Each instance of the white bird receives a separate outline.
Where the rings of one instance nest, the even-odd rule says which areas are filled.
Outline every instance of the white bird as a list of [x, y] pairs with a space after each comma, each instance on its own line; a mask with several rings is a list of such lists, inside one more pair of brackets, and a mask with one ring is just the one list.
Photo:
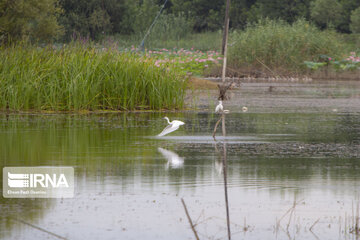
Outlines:
[[167, 168], [170, 166], [173, 168], [179, 168], [183, 166], [184, 162], [184, 158], [181, 157], [177, 154], [169, 150], [164, 149], [160, 147], [159, 146], [158, 150], [163, 156], [163, 157], [167, 159], [168, 161], [166, 165], [166, 169]]
[[220, 113], [218, 114], [223, 113], [227, 114], [231, 111], [227, 110], [224, 110], [223, 107], [222, 102], [223, 101], [219, 100], [219, 104], [217, 105], [215, 109], [215, 113]]
[[215, 113], [222, 113], [223, 111], [223, 107], [222, 102], [223, 101], [219, 100], [219, 104], [217, 105], [215, 109]]
[[164, 129], [158, 136], [160, 137], [172, 132], [178, 129], [180, 126], [186, 124], [183, 122], [178, 120], [174, 120], [171, 122], [170, 122], [168, 117], [164, 117], [164, 119], [166, 119], [169, 125], [166, 127]]

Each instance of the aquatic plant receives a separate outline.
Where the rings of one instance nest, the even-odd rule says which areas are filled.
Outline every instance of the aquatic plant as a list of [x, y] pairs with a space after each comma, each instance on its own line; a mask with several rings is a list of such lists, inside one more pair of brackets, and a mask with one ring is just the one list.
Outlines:
[[24, 45], [19, 45], [0, 49], [0, 110], [107, 110], [164, 109], [173, 109], [183, 107], [183, 103], [186, 85], [185, 74], [173, 68], [158, 67], [153, 59], [135, 54], [119, 52], [115, 49], [98, 49], [89, 45], [83, 46], [74, 43], [69, 46], [64, 46], [60, 49], [54, 49], [50, 47], [42, 48]]
[[314, 70], [327, 66], [331, 67], [337, 71], [354, 70], [360, 70], [360, 56], [357, 56], [356, 52], [351, 52], [349, 56], [345, 58], [340, 60], [336, 60], [336, 58], [333, 58], [329, 56], [323, 55], [319, 56], [319, 61], [304, 61], [304, 63], [309, 69]]
[[194, 75], [202, 75], [205, 70], [215, 64], [219, 64], [220, 61], [222, 61], [222, 57], [218, 52], [214, 51], [208, 51], [204, 52], [197, 50], [192, 49], [188, 51], [182, 48], [178, 50], [176, 49], [169, 50], [167, 49], [163, 49], [156, 51], [152, 51], [150, 50], [146, 52], [146, 56], [156, 59], [155, 64], [158, 67], [163, 66], [161, 67], [171, 66], [176, 68], [186, 73], [190, 72]]

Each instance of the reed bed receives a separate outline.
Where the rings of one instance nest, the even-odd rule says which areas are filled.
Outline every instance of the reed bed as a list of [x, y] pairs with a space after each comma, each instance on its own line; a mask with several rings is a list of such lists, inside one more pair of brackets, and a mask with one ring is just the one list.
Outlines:
[[321, 31], [310, 23], [304, 20], [299, 20], [291, 25], [282, 21], [269, 20], [265, 20], [256, 24], [250, 25], [243, 31], [235, 32], [231, 34], [229, 53], [229, 64], [238, 68], [249, 66], [255, 68], [263, 68], [265, 65], [274, 70], [297, 73], [303, 73], [307, 68], [303, 61], [318, 61], [322, 55], [332, 56], [334, 58], [341, 58], [348, 50], [346, 44], [342, 41], [340, 36], [334, 32], [328, 31]]
[[186, 83], [184, 74], [171, 67], [164, 68], [155, 66], [155, 60], [130, 53], [124, 53], [110, 49], [97, 49], [93, 47], [76, 44], [65, 46], [58, 50], [50, 48], [39, 48], [22, 44], [15, 46], [2, 48], [0, 52], [0, 110], [45, 110], [66, 111], [89, 110], [127, 110], [146, 109], [154, 110], [163, 109], [178, 109], [183, 107]]

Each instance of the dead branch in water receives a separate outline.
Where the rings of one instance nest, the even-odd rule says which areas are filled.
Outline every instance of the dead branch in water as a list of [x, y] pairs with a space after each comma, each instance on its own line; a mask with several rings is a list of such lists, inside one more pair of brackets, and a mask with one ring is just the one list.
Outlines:
[[287, 225], [287, 229], [288, 229], [291, 221], [292, 215], [297, 205], [302, 201], [304, 200], [301, 200], [297, 202], [296, 203], [296, 199], [294, 199], [294, 202], [292, 207], [288, 209], [284, 215], [277, 221], [277, 224], [276, 229], [279, 229], [280, 223], [285, 216], [286, 216], [290, 213], [289, 221]]
[[[226, 3], [225, 26], [224, 24], [224, 35], [222, 48], [222, 52], [224, 56], [223, 58], [222, 81], [222, 85], [218, 84], [219, 90], [219, 96], [218, 100], [223, 100], [227, 99], [226, 96], [226, 91], [231, 88], [235, 84], [233, 82], [225, 86], [226, 67], [227, 63], [227, 48], [228, 38], [229, 20], [230, 0], [227, 0]], [[226, 207], [227, 221], [227, 225], [228, 239], [231, 240], [230, 224], [229, 209], [228, 199], [227, 186], [227, 168], [226, 147], [226, 143], [224, 139], [223, 146], [223, 165], [224, 183], [225, 201]], [[213, 136], [215, 141], [215, 135], [216, 129], [221, 119], [222, 122], [222, 131], [223, 137], [226, 136], [225, 117], [224, 111], [215, 126]]]
[[316, 220], [309, 229], [310, 232], [312, 232], [313, 227], [319, 222], [320, 218]]
[[216, 141], [216, 138], [215, 138], [217, 127], [222, 119], [222, 117], [220, 117], [218, 121], [217, 120], [216, 124], [214, 128], [213, 135], [212, 135], [215, 141]]
[[188, 212], [185, 202], [183, 198], [181, 198], [181, 201], [182, 203], [187, 217], [192, 230], [196, 239], [199, 240], [199, 238], [194, 225]]
[[47, 230], [40, 227], [34, 225], [23, 220], [16, 218], [10, 218], [12, 219], [19, 222], [29, 226], [38, 230], [46, 233], [60, 239], [66, 240], [68, 239], [64, 237], [57, 234], [51, 232]]
[[226, 100], [229, 98], [226, 95], [227, 90], [228, 90], [235, 86], [235, 83], [233, 82], [229, 83], [231, 84], [227, 84], [221, 83], [223, 84], [218, 84], [219, 91], [219, 95], [218, 100]]
[[[359, 213], [360, 215], [359, 211], [359, 207], [360, 203], [358, 202], [356, 206], [355, 215], [353, 212], [353, 218], [356, 218], [352, 221], [354, 221], [353, 225], [353, 229], [349, 232], [356, 234], [354, 235], [358, 236], [360, 235], [360, 231], [359, 220], [360, 220]], [[353, 206], [352, 208], [354, 208]]]
[[[226, 143], [224, 139], [223, 146], [223, 166], [224, 184], [225, 202], [226, 208], [227, 226], [228, 235], [228, 239], [231, 240], [230, 220], [229, 207], [228, 197], [227, 186], [227, 160]], [[223, 120], [223, 127], [225, 127], [224, 114], [223, 114], [221, 119]], [[223, 136], [225, 137], [225, 132], [223, 132]]]

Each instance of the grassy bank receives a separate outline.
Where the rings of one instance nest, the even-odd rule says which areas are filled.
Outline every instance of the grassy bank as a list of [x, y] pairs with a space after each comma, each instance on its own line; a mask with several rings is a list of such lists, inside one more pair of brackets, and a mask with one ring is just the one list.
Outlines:
[[57, 111], [90, 110], [107, 110], [164, 109], [173, 109], [182, 108], [186, 84], [184, 74], [172, 68], [164, 68], [155, 66], [155, 60], [129, 53], [122, 53], [116, 50], [108, 49], [98, 49], [74, 44], [57, 50], [46, 48], [38, 48], [31, 46], [19, 46], [2, 48], [0, 52], [0, 110], [53, 110]]
[[248, 68], [251, 69], [264, 69], [264, 71], [268, 71], [265, 66], [277, 73], [300, 74], [307, 71], [307, 67], [304, 61], [319, 61], [322, 55], [330, 56], [334, 59], [343, 59], [350, 51], [348, 45], [343, 41], [340, 35], [330, 31], [321, 31], [314, 26], [303, 20], [300, 20], [291, 25], [280, 21], [276, 21], [264, 20], [264, 21], [247, 27], [244, 31], [236, 32], [231, 35], [229, 51], [229, 63], [232, 67], [240, 69]]

